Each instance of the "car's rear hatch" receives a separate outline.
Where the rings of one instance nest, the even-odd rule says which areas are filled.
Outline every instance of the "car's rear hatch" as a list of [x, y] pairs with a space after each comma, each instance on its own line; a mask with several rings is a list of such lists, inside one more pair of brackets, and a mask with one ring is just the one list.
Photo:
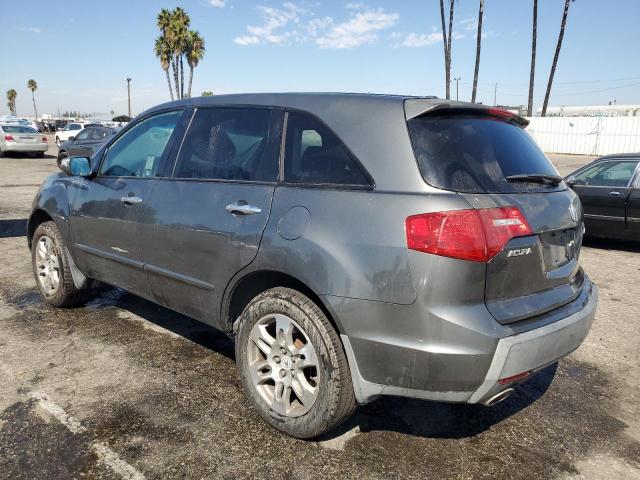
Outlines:
[[[485, 304], [498, 322], [506, 324], [537, 316], [571, 302], [579, 295], [585, 277], [578, 262], [584, 229], [580, 204], [575, 194], [563, 184], [556, 170], [523, 129], [527, 123], [525, 119], [501, 110], [447, 104], [431, 106], [421, 111], [415, 104], [406, 109], [410, 135], [420, 170], [426, 182], [435, 187], [458, 192], [475, 209], [490, 212], [506, 207], [517, 208], [527, 229], [516, 233], [514, 238], [506, 238], [499, 249], [486, 257]], [[502, 220], [491, 220], [499, 230]]]

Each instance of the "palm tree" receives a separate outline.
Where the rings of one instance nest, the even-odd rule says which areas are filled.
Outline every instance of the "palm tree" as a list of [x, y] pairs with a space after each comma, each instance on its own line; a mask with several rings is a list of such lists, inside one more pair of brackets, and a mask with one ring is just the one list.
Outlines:
[[161, 67], [165, 72], [171, 99], [173, 102], [174, 98], [169, 72], [172, 57], [171, 54], [171, 48], [165, 36], [161, 36], [156, 39], [155, 46], [155, 52], [156, 56], [160, 59]]
[[537, 30], [537, 20], [538, 2], [537, 0], [533, 0], [533, 11], [532, 34], [532, 47], [530, 76], [529, 89], [528, 99], [527, 116], [531, 117], [533, 114], [533, 98], [534, 86], [535, 68], [536, 52]]
[[205, 44], [204, 40], [197, 31], [188, 31], [187, 42], [186, 57], [190, 70], [188, 92], [187, 96], [191, 98], [191, 94], [193, 75], [193, 71], [203, 57], [205, 52]]
[[6, 94], [8, 100], [7, 105], [12, 115], [16, 115], [16, 101], [17, 93], [15, 89], [9, 89]]
[[442, 31], [443, 43], [444, 49], [445, 71], [446, 93], [446, 99], [450, 99], [450, 79], [449, 58], [449, 54], [447, 38], [447, 32], [445, 22], [445, 16], [444, 5], [443, 0], [440, 0], [441, 25]]
[[549, 99], [554, 76], [562, 44], [570, 2], [572, 0], [565, 0], [564, 9], [561, 24], [558, 40], [552, 65], [550, 73], [547, 87], [543, 104], [541, 116], [546, 116], [546, 113]]
[[38, 119], [38, 115], [37, 110], [35, 99], [35, 91], [38, 87], [37, 83], [34, 79], [30, 79], [27, 83], [27, 87], [32, 93], [32, 97], [34, 108], [36, 121]]
[[479, 0], [479, 9], [477, 31], [477, 38], [476, 57], [474, 74], [472, 94], [471, 102], [475, 104], [476, 98], [477, 85], [478, 77], [480, 60], [481, 46], [482, 30], [483, 14], [484, 0]]
[[180, 74], [180, 79], [178, 91], [178, 98], [184, 98], [184, 78], [183, 55], [187, 47], [188, 35], [188, 29], [190, 22], [190, 18], [186, 11], [180, 7], [177, 7], [173, 10], [172, 17], [173, 18], [170, 30], [172, 35], [172, 41]]
[[454, 13], [454, 0], [450, 0], [449, 11], [449, 18], [448, 33], [445, 24], [445, 16], [443, 0], [440, 0], [441, 22], [444, 47], [445, 59], [446, 94], [446, 98], [450, 99], [451, 69], [451, 48], [452, 32]]

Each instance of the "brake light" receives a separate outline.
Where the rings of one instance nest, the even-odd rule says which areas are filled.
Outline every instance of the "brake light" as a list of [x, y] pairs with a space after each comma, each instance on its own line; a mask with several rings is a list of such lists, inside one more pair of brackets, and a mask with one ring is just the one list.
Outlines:
[[46, 136], [42, 136], [42, 142], [48, 142], [48, 140]]
[[531, 235], [532, 231], [523, 214], [515, 207], [502, 207], [486, 209], [469, 209], [430, 213], [411, 216], [406, 219], [405, 224], [408, 249], [448, 257], [480, 262], [487, 262], [502, 250], [507, 243], [514, 237]]
[[14, 138], [10, 135], [5, 135], [4, 140], [7, 141], [14, 141]]
[[488, 114], [497, 117], [505, 119], [509, 119], [516, 116], [515, 114], [507, 110], [505, 110], [498, 108], [489, 108], [487, 111]]

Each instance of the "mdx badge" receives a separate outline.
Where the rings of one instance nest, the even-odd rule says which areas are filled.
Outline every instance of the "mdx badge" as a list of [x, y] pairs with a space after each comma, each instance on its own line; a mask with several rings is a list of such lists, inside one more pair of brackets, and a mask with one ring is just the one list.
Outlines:
[[531, 254], [532, 250], [530, 246], [525, 248], [517, 249], [510, 250], [507, 255], [507, 257], [515, 257], [527, 255]]

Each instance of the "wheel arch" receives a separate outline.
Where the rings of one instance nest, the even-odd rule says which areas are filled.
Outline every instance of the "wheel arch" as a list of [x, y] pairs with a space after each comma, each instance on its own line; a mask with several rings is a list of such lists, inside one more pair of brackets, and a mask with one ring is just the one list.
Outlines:
[[339, 323], [320, 296], [315, 293], [307, 284], [292, 275], [276, 270], [255, 270], [238, 277], [227, 288], [223, 300], [221, 310], [221, 325], [225, 331], [233, 334], [236, 327], [235, 323], [245, 308], [253, 298], [266, 290], [277, 287], [285, 287], [293, 289], [309, 297], [324, 313], [338, 334], [343, 333]]
[[43, 209], [39, 208], [32, 212], [28, 220], [27, 227], [27, 239], [29, 248], [31, 248], [33, 236], [38, 226], [43, 223], [49, 221], [54, 221], [51, 215], [50, 215]]

